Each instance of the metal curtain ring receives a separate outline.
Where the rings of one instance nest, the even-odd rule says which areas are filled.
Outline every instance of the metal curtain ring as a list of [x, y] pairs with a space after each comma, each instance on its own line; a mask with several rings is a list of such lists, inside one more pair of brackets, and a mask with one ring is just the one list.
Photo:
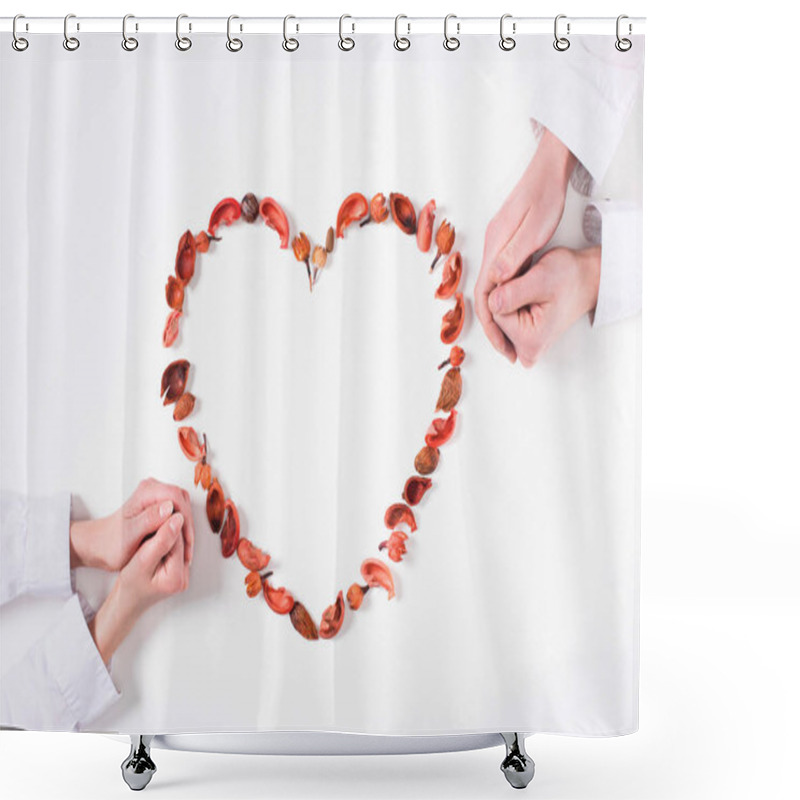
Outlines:
[[[406, 15], [402, 14], [397, 16], [396, 15], [394, 30], [395, 33], [394, 48], [400, 51], [406, 51], [411, 45], [410, 39], [406, 37], [399, 37], [399, 20], [402, 18], [407, 19]], [[407, 23], [408, 34], [410, 32], [410, 23]]]
[[121, 45], [123, 49], [130, 52], [136, 50], [139, 44], [137, 39], [127, 35], [127, 20], [135, 17], [131, 14], [127, 14], [123, 17], [122, 26], [122, 40]]
[[[566, 19], [566, 15], [560, 14], [555, 17], [554, 24], [554, 48], [557, 50], [562, 52], [568, 49], [570, 45], [569, 39], [559, 36], [558, 25], [560, 19]], [[570, 23], [567, 21], [566, 29], [566, 33], [570, 34]]]
[[29, 43], [27, 39], [18, 35], [17, 30], [17, 19], [25, 19], [24, 15], [18, 14], [13, 18], [12, 29], [12, 46], [16, 51], [21, 52], [27, 49]]
[[[188, 14], [179, 14], [176, 19], [176, 40], [175, 44], [176, 48], [182, 51], [186, 51], [192, 47], [192, 40], [188, 37], [181, 35], [180, 28], [180, 23], [181, 19], [187, 18]], [[191, 24], [188, 29], [191, 31]]]
[[[346, 51], [352, 50], [356, 44], [352, 37], [343, 37], [343, 23], [344, 19], [352, 19], [351, 15], [347, 14], [342, 14], [339, 20], [339, 40], [338, 45], [341, 50]], [[352, 32], [355, 32], [355, 24], [352, 22]]]
[[[500, 19], [500, 39], [499, 46], [502, 50], [507, 51], [514, 49], [516, 41], [513, 37], [504, 35], [504, 23], [507, 18], [511, 18], [512, 14], [503, 14]], [[515, 23], [512, 23], [512, 32], [516, 32], [515, 27]]]
[[231, 52], [237, 52], [242, 49], [243, 43], [241, 39], [237, 38], [232, 38], [231, 33], [231, 24], [232, 20], [240, 18], [236, 15], [229, 15], [227, 23], [227, 36], [226, 47]]
[[75, 51], [80, 45], [80, 41], [75, 37], [69, 35], [68, 30], [68, 20], [77, 16], [71, 13], [65, 16], [64, 21], [64, 36], [63, 47], [69, 51]]
[[[460, 40], [456, 37], [452, 37], [448, 35], [448, 23], [451, 18], [456, 18], [456, 14], [448, 14], [444, 19], [444, 40], [443, 45], [447, 50], [452, 51], [456, 50], [460, 45]], [[457, 34], [460, 30], [460, 23], [457, 23], [456, 28]]]
[[287, 37], [287, 23], [289, 19], [295, 19], [294, 15], [288, 15], [284, 17], [283, 30], [283, 40], [282, 45], [284, 50], [291, 52], [297, 50], [299, 43], [298, 39], [293, 37], [291, 38]]
[[[616, 26], [616, 39], [615, 46], [618, 51], [625, 52], [631, 49], [632, 43], [630, 39], [620, 37], [620, 24], [623, 19], [628, 19], [628, 15], [621, 15], [617, 17]], [[632, 27], [629, 21], [628, 26], [628, 33], [632, 33]]]

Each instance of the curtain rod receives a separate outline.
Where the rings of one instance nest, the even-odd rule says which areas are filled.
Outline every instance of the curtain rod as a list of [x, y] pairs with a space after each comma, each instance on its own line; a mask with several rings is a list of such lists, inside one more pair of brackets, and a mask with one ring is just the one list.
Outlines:
[[[572, 34], [597, 34], [614, 35], [616, 31], [617, 17], [571, 17], [559, 14], [559, 29]], [[346, 15], [341, 24], [344, 34], [373, 33], [395, 34], [395, 17], [358, 17]], [[449, 31], [454, 35], [499, 34], [500, 17], [453, 17], [449, 20]], [[122, 17], [83, 17], [75, 15], [69, 18], [70, 33], [122, 33]], [[282, 34], [284, 30], [284, 17], [235, 17], [231, 31], [248, 34]], [[289, 24], [289, 32], [301, 34], [338, 34], [340, 30], [339, 17], [315, 17], [293, 16]], [[506, 16], [505, 33], [512, 35], [544, 33], [553, 34], [555, 17], [514, 17]], [[17, 21], [17, 34], [64, 33], [64, 17], [23, 17]], [[181, 19], [181, 30], [193, 34], [216, 33], [227, 33], [228, 17], [199, 17], [187, 15]], [[147, 33], [176, 32], [176, 17], [133, 17], [128, 20], [127, 27], [128, 33]], [[401, 35], [444, 32], [444, 17], [402, 17], [397, 22]], [[626, 35], [644, 33], [645, 17], [625, 17], [623, 30]], [[0, 31], [11, 33], [13, 25], [13, 17], [1, 17]]]

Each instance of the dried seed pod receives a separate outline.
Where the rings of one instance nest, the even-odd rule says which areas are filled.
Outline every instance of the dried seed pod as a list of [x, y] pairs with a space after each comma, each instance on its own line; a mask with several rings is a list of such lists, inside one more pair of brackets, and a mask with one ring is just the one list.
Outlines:
[[443, 379], [439, 396], [435, 410], [447, 412], [454, 408], [460, 398], [462, 391], [462, 377], [459, 367], [453, 367], [448, 370]]
[[195, 239], [191, 231], [187, 229], [179, 241], [175, 265], [175, 274], [182, 283], [187, 284], [193, 276], [194, 272], [196, 256], [196, 246]]
[[194, 395], [188, 392], [184, 392], [178, 399], [173, 410], [173, 418], [176, 422], [182, 420], [190, 414], [193, 409], [195, 403], [195, 399]]
[[175, 341], [179, 332], [179, 323], [182, 316], [182, 311], [178, 310], [172, 310], [167, 317], [162, 337], [162, 343], [164, 347], [170, 347]]
[[208, 227], [208, 231], [211, 236], [216, 236], [217, 228], [222, 224], [229, 225], [240, 218], [242, 211], [240, 204], [236, 199], [230, 197], [222, 200], [217, 204], [211, 214]]
[[182, 426], [178, 428], [179, 444], [184, 455], [191, 461], [199, 461], [205, 456], [205, 446], [200, 444], [198, 436], [194, 428], [187, 426]]
[[439, 460], [439, 450], [426, 444], [418, 453], [414, 461], [415, 469], [422, 475], [428, 475], [435, 471]]
[[272, 197], [267, 197], [262, 200], [259, 207], [259, 213], [264, 220], [266, 225], [274, 230], [279, 234], [280, 240], [280, 247], [284, 249], [288, 248], [289, 244], [289, 225], [288, 220], [281, 206]]
[[379, 559], [369, 558], [363, 561], [361, 567], [361, 575], [369, 587], [381, 587], [387, 590], [388, 594], [388, 599], [392, 599], [395, 595], [395, 589], [392, 574], [387, 565]]
[[211, 481], [211, 472], [210, 465], [205, 462], [205, 455], [202, 461], [196, 462], [195, 471], [194, 484], [196, 487], [200, 483], [205, 490], [209, 488]]
[[285, 614], [290, 613], [295, 604], [293, 596], [283, 587], [275, 588], [269, 582], [268, 577], [270, 573], [264, 578], [264, 595], [267, 603], [271, 610], [278, 614]]
[[403, 492], [403, 498], [408, 504], [413, 506], [418, 504], [428, 490], [432, 487], [432, 482], [430, 478], [426, 478], [415, 476], [411, 476], [406, 482]]
[[245, 578], [246, 591], [248, 596], [252, 598], [256, 596], [262, 592], [262, 576], [256, 571], [250, 571]]
[[343, 595], [341, 589], [338, 593], [335, 603], [327, 607], [322, 615], [319, 630], [319, 636], [324, 639], [329, 639], [334, 637], [340, 630], [344, 619], [345, 609]]
[[244, 196], [241, 202], [241, 215], [244, 220], [249, 223], [255, 222], [259, 215], [259, 203], [255, 195], [250, 192]]
[[255, 546], [247, 538], [240, 538], [237, 548], [237, 553], [240, 561], [244, 567], [252, 571], [259, 571], [265, 569], [268, 565], [271, 558], [270, 555]]
[[417, 243], [418, 247], [421, 252], [428, 252], [431, 246], [432, 232], [436, 206], [435, 200], [431, 199], [420, 211], [419, 220], [417, 230]]
[[213, 533], [219, 533], [223, 523], [225, 508], [225, 499], [224, 494], [217, 478], [214, 478], [207, 492], [206, 509], [207, 517]]
[[314, 266], [312, 278], [312, 283], [315, 283], [317, 279], [318, 273], [325, 265], [327, 260], [327, 253], [324, 247], [316, 245], [313, 250], [311, 258], [311, 261]]
[[182, 310], [184, 295], [184, 284], [177, 278], [173, 275], [169, 275], [165, 288], [166, 301], [169, 307], [176, 310]]
[[376, 193], [370, 201], [370, 217], [374, 222], [379, 223], [383, 222], [388, 218], [389, 212], [385, 205], [386, 199], [383, 193]]
[[328, 253], [332, 252], [334, 247], [334, 240], [335, 236], [333, 227], [329, 227], [326, 236], [326, 243], [325, 248]]
[[185, 359], [179, 359], [172, 362], [167, 366], [162, 374], [161, 387], [161, 391], [160, 395], [164, 398], [163, 405], [167, 405], [177, 400], [183, 393], [185, 389], [190, 363]]
[[404, 523], [408, 525], [411, 532], [417, 531], [417, 525], [415, 520], [415, 516], [411, 508], [404, 503], [395, 503], [388, 508], [385, 514], [384, 521], [386, 526], [389, 530], [396, 528], [399, 524]]
[[369, 585], [361, 586], [354, 582], [349, 588], [347, 594], [347, 600], [351, 609], [356, 610], [361, 606], [364, 596], [369, 589]]
[[465, 351], [459, 346], [455, 345], [451, 349], [449, 357], [439, 365], [438, 369], [441, 369], [448, 365], [455, 367], [459, 366], [463, 363], [465, 356]]
[[394, 531], [387, 540], [380, 543], [378, 549], [380, 550], [387, 549], [388, 558], [396, 562], [400, 562], [404, 554], [407, 552], [405, 542], [408, 538], [407, 534], [401, 531]]
[[304, 261], [309, 257], [310, 249], [310, 242], [307, 236], [304, 232], [300, 232], [298, 236], [295, 237], [292, 243], [292, 248], [295, 256], [298, 261]]
[[458, 292], [455, 296], [456, 304], [453, 308], [444, 314], [442, 319], [441, 340], [444, 344], [452, 344], [459, 336], [463, 327], [465, 312], [465, 307], [462, 293]]
[[343, 238], [345, 229], [352, 223], [361, 219], [369, 213], [369, 207], [366, 199], [364, 195], [358, 192], [354, 192], [347, 196], [340, 206], [337, 216], [336, 229], [336, 234], [337, 238]]
[[[210, 244], [210, 239], [208, 235], [205, 231], [202, 231], [196, 236], [195, 241], [196, 251], [202, 253], [208, 252]], [[218, 239], [215, 237], [210, 237], [214, 240]]]
[[440, 256], [448, 254], [450, 251], [454, 242], [455, 231], [452, 225], [444, 219], [437, 230], [436, 237], [437, 253], [431, 265], [430, 270], [432, 273]]
[[231, 499], [227, 499], [225, 503], [227, 514], [220, 532], [221, 547], [223, 557], [227, 558], [233, 555], [237, 550], [240, 532], [240, 524], [238, 511], [234, 503]]
[[449, 299], [456, 291], [460, 282], [462, 273], [462, 258], [459, 251], [453, 251], [448, 257], [443, 268], [442, 281], [435, 293], [436, 299]]
[[392, 217], [400, 229], [407, 234], [414, 234], [416, 231], [416, 213], [413, 205], [407, 196], [399, 193], [390, 193], [389, 201]]
[[435, 418], [432, 422], [427, 431], [425, 437], [425, 441], [429, 446], [437, 448], [440, 447], [450, 439], [453, 433], [457, 416], [457, 412], [454, 408], [446, 418]]
[[319, 637], [316, 625], [305, 607], [300, 602], [295, 601], [290, 613], [290, 618], [293, 625], [298, 632], [305, 638], [309, 640], [317, 640]]

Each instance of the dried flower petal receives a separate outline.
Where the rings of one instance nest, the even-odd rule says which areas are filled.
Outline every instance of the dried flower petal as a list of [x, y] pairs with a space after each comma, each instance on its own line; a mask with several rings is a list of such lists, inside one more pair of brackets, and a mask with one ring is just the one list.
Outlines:
[[430, 478], [426, 478], [414, 476], [407, 480], [403, 491], [403, 498], [408, 504], [413, 506], [418, 504], [421, 500], [426, 492], [431, 488], [432, 482]]
[[322, 615], [319, 631], [320, 638], [328, 639], [332, 638], [338, 633], [342, 626], [345, 612], [344, 600], [341, 589], [338, 593], [335, 603], [327, 607]]
[[453, 367], [448, 370], [443, 379], [440, 393], [435, 410], [447, 412], [454, 408], [460, 398], [462, 391], [462, 379], [461, 372], [459, 367]]
[[460, 251], [453, 251], [449, 256], [444, 265], [441, 283], [434, 294], [437, 299], [448, 299], [455, 293], [459, 285], [461, 278], [463, 265]]
[[240, 538], [237, 548], [237, 552], [240, 562], [248, 569], [254, 571], [259, 571], [265, 569], [268, 565], [271, 559], [270, 555], [254, 545], [251, 541], [245, 538]]
[[161, 387], [161, 394], [164, 398], [163, 405], [167, 405], [177, 400], [183, 393], [185, 389], [190, 363], [185, 359], [179, 359], [172, 362], [167, 366], [162, 374]]
[[431, 246], [432, 232], [436, 206], [435, 200], [431, 199], [420, 211], [418, 227], [417, 228], [417, 243], [418, 247], [421, 252], [428, 252]]
[[317, 640], [319, 637], [316, 626], [308, 611], [300, 602], [296, 601], [290, 613], [290, 618], [293, 625], [298, 632], [305, 638], [309, 640]]
[[194, 395], [188, 392], [184, 392], [178, 399], [173, 410], [173, 418], [176, 422], [182, 420], [188, 416], [192, 411], [194, 407], [195, 401]]
[[312, 257], [312, 263], [318, 270], [326, 266], [327, 256], [326, 249], [319, 245], [316, 245], [313, 250]]
[[449, 365], [454, 367], [458, 367], [463, 363], [465, 356], [465, 351], [459, 346], [455, 345], [451, 349], [449, 357], [439, 365], [438, 369], [441, 369]]
[[249, 223], [255, 222], [259, 215], [259, 203], [256, 197], [253, 193], [247, 193], [241, 201], [241, 215], [244, 220]]
[[280, 240], [280, 247], [286, 249], [289, 245], [289, 224], [286, 216], [280, 205], [272, 197], [267, 197], [262, 200], [259, 207], [259, 213], [264, 220], [266, 225], [274, 230], [279, 234]]
[[441, 341], [446, 344], [452, 344], [459, 336], [463, 327], [465, 312], [463, 293], [459, 292], [455, 296], [456, 304], [453, 308], [444, 314], [442, 320], [441, 337]]
[[388, 558], [396, 562], [400, 562], [404, 554], [407, 552], [405, 542], [408, 538], [407, 534], [401, 531], [394, 531], [388, 539], [379, 544], [379, 550], [387, 549]]
[[361, 575], [369, 587], [381, 587], [387, 590], [389, 600], [395, 596], [395, 589], [392, 574], [387, 565], [379, 559], [369, 558], [363, 561], [361, 567]]
[[166, 300], [169, 307], [176, 310], [182, 310], [184, 295], [184, 284], [177, 278], [173, 275], [169, 275], [165, 289]]
[[210, 244], [210, 240], [208, 234], [204, 231], [202, 231], [196, 236], [195, 241], [196, 251], [202, 253], [208, 252]]
[[440, 256], [448, 254], [450, 251], [454, 242], [455, 235], [455, 231], [452, 225], [444, 219], [437, 231], [436, 237], [437, 253], [431, 265], [430, 270], [432, 273]]
[[205, 449], [204, 445], [200, 444], [198, 436], [194, 428], [187, 426], [178, 427], [178, 432], [179, 444], [184, 455], [191, 461], [198, 461], [204, 457], [205, 453]]
[[361, 606], [364, 596], [369, 589], [369, 586], [361, 586], [354, 582], [349, 588], [347, 594], [347, 600], [351, 609], [356, 610]]
[[407, 196], [399, 193], [390, 193], [389, 201], [392, 216], [397, 225], [404, 233], [413, 234], [416, 232], [416, 213], [413, 205]]
[[179, 280], [185, 284], [189, 282], [194, 273], [196, 254], [196, 246], [195, 239], [190, 230], [186, 230], [179, 241], [175, 265], [175, 273]]
[[206, 509], [207, 517], [211, 528], [214, 533], [219, 533], [223, 523], [225, 508], [225, 499], [224, 494], [217, 478], [214, 478], [207, 492]]
[[395, 529], [399, 524], [404, 523], [408, 525], [411, 532], [415, 532], [418, 528], [415, 520], [415, 516], [411, 508], [404, 503], [395, 503], [388, 508], [385, 514], [384, 522], [388, 529]]
[[432, 422], [427, 431], [425, 437], [425, 441], [429, 446], [438, 448], [448, 441], [452, 435], [454, 430], [457, 412], [454, 408], [446, 418], [435, 418]]
[[271, 610], [278, 614], [285, 614], [290, 613], [295, 604], [293, 596], [283, 587], [277, 588], [272, 586], [265, 576], [264, 583], [264, 595], [267, 603]]
[[245, 578], [246, 590], [248, 597], [254, 597], [262, 592], [262, 576], [256, 571], [250, 571]]
[[420, 450], [415, 459], [414, 465], [416, 470], [422, 475], [428, 475], [435, 471], [439, 460], [439, 449], [426, 445]]
[[179, 332], [179, 323], [183, 313], [179, 310], [172, 310], [167, 317], [162, 337], [162, 342], [164, 347], [170, 347], [175, 341]]
[[229, 225], [240, 218], [242, 210], [240, 204], [236, 199], [230, 197], [222, 200], [217, 204], [211, 214], [208, 227], [208, 231], [211, 236], [216, 236], [216, 230], [220, 224]]
[[337, 216], [336, 229], [336, 234], [337, 238], [343, 238], [345, 229], [352, 223], [363, 218], [369, 213], [369, 209], [367, 201], [364, 195], [358, 192], [354, 192], [347, 196], [340, 206]]
[[334, 231], [333, 227], [329, 227], [326, 236], [326, 243], [325, 248], [328, 253], [332, 252], [334, 247]]
[[240, 524], [238, 511], [234, 502], [230, 499], [226, 499], [225, 506], [228, 512], [220, 532], [221, 547], [223, 557], [227, 558], [233, 555], [237, 550], [240, 532]]
[[377, 223], [380, 223], [384, 221], [388, 218], [389, 212], [385, 205], [386, 199], [383, 193], [376, 193], [370, 201], [370, 218]]
[[307, 236], [304, 232], [300, 232], [298, 236], [295, 237], [292, 243], [292, 248], [295, 256], [298, 261], [304, 261], [308, 258], [310, 250], [310, 242]]

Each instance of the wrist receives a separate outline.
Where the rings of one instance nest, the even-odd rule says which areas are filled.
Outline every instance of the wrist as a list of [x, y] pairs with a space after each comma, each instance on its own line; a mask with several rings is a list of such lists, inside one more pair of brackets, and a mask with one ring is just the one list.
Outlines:
[[70, 520], [69, 532], [70, 566], [71, 570], [77, 567], [91, 566], [90, 549], [87, 544], [90, 538], [92, 520]]
[[597, 304], [600, 280], [601, 262], [601, 245], [596, 245], [577, 251], [582, 284], [584, 288], [584, 312], [589, 313], [593, 312]]
[[541, 155], [543, 162], [552, 173], [554, 177], [565, 190], [568, 182], [577, 161], [576, 157], [562, 141], [548, 129], [545, 129], [539, 144], [536, 155]]
[[89, 629], [99, 653], [104, 662], [108, 665], [116, 650], [134, 626], [139, 616], [136, 606], [128, 602], [118, 577], [94, 618], [89, 623]]

